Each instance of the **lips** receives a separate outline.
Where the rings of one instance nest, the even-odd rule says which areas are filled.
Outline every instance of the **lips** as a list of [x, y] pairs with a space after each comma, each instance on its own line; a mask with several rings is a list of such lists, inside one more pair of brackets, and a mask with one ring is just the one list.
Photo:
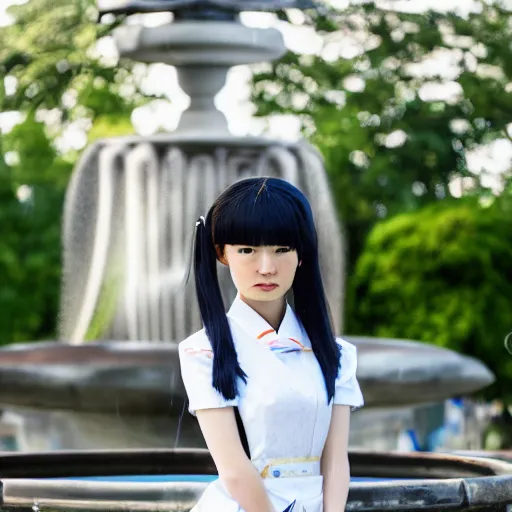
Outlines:
[[271, 291], [278, 287], [278, 285], [273, 283], [262, 283], [255, 285], [255, 287], [263, 291]]

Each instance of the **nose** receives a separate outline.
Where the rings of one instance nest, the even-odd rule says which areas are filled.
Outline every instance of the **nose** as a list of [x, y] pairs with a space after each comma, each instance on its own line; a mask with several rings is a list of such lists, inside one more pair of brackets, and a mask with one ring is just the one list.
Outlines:
[[276, 272], [276, 266], [272, 254], [266, 251], [262, 251], [261, 256], [259, 262], [258, 272], [263, 275], [274, 275]]

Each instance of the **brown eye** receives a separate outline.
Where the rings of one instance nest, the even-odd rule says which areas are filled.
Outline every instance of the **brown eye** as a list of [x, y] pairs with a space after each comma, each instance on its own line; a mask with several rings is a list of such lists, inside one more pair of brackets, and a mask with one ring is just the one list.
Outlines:
[[252, 254], [253, 250], [252, 248], [244, 247], [245, 248], [240, 248], [238, 251], [239, 254]]
[[287, 253], [291, 251], [291, 248], [289, 247], [281, 247], [283, 248], [278, 248], [276, 252], [279, 253]]

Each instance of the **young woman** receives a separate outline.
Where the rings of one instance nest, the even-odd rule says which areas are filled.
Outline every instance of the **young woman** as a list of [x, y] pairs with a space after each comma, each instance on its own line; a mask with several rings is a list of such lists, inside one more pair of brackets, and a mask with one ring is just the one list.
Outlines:
[[[316, 233], [310, 205], [302, 193], [287, 182], [273, 178], [252, 178], [237, 182], [220, 195], [205, 217], [198, 220], [194, 261], [196, 288], [204, 328], [179, 344], [179, 351], [182, 375], [189, 401], [189, 410], [197, 419], [218, 471], [219, 479], [210, 484], [192, 512], [339, 512], [344, 510], [350, 478], [347, 452], [350, 410], [363, 405], [363, 399], [356, 377], [357, 352], [353, 345], [333, 335], [320, 273]], [[217, 260], [228, 267], [238, 294], [226, 316], [217, 277]], [[294, 310], [287, 304], [286, 293], [292, 290]]]

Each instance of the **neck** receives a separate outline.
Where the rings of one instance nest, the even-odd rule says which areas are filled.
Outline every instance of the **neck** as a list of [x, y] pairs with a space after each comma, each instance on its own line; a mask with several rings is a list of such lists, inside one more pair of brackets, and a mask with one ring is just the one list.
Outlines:
[[240, 295], [241, 300], [247, 304], [263, 318], [264, 318], [271, 327], [277, 332], [286, 312], [286, 300], [284, 296], [274, 301], [255, 301], [247, 298], [242, 295]]

